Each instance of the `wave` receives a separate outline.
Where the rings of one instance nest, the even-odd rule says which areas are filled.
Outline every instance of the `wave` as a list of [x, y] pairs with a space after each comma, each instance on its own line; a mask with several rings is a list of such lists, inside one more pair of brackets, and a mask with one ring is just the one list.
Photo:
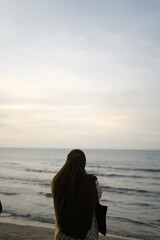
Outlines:
[[117, 174], [113, 173], [109, 174], [106, 173], [106, 174], [94, 172], [93, 171], [89, 171], [87, 172], [95, 175], [98, 177], [102, 177], [115, 178], [131, 178], [140, 179], [144, 179], [149, 178], [159, 180], [160, 178], [160, 177], [152, 176], [153, 177], [148, 176], [136, 175], [131, 175]]
[[133, 224], [140, 225], [145, 225], [150, 226], [150, 224], [145, 222], [140, 221], [128, 218], [126, 218], [115, 216], [117, 217], [111, 217], [111, 216], [108, 218], [113, 219], [119, 220], [125, 222], [129, 222]]
[[52, 194], [51, 193], [47, 193], [39, 192], [39, 194], [47, 197], [48, 198], [52, 198]]
[[102, 190], [103, 189], [110, 192], [121, 193], [129, 194], [130, 193], [141, 193], [156, 194], [160, 194], [160, 192], [155, 192], [154, 190], [154, 192], [146, 190], [140, 189], [125, 188], [121, 188], [120, 186], [120, 188], [116, 188], [108, 186], [102, 186]]
[[7, 180], [11, 180], [16, 182], [16, 181], [21, 183], [22, 184], [35, 184], [45, 186], [50, 186], [51, 184], [51, 180], [46, 181], [48, 180], [33, 179], [26, 179], [14, 177], [9, 177], [1, 176], [0, 179], [3, 179], [9, 181]]
[[[144, 179], [149, 178], [159, 180], [160, 178], [160, 177], [152, 176], [153, 177], [147, 176], [149, 177], [145, 176], [135, 175], [130, 175], [116, 174], [106, 174], [106, 177], [113, 177], [120, 178], [118, 177], [123, 178], [131, 178], [140, 179]], [[154, 184], [159, 185], [157, 183]]]
[[14, 217], [23, 218], [29, 220], [36, 221], [44, 223], [55, 223], [54, 216], [53, 218], [52, 214], [45, 217], [46, 216], [33, 215], [29, 213], [19, 213], [12, 211], [8, 211], [4, 210], [3, 213], [4, 214], [8, 216], [6, 217]]
[[99, 166], [101, 165], [89, 165], [89, 167], [94, 168], [98, 168], [96, 169], [100, 168], [107, 169], [117, 170], [130, 171], [134, 171], [149, 172], [158, 172], [156, 173], [160, 172], [160, 169], [154, 168], [150, 169], [146, 168], [132, 168], [118, 167], [112, 167], [104, 165]]
[[154, 169], [140, 168], [128, 168], [114, 167], [107, 167], [110, 169], [122, 170], [127, 171], [134, 171], [149, 172], [158, 172], [156, 173], [160, 172], [160, 169]]
[[12, 195], [20, 195], [18, 193], [14, 193], [4, 192], [0, 192], [0, 194], [5, 195], [11, 196]]
[[[142, 206], [149, 207], [153, 207], [153, 205], [151, 204], [145, 203], [141, 202], [143, 203], [135, 203], [134, 205]], [[133, 203], [130, 204], [133, 205]]]
[[150, 209], [159, 209], [159, 206], [154, 204], [155, 205], [143, 202], [130, 202], [132, 203], [127, 203], [128, 206], [134, 206], [132, 205], [136, 206], [140, 207], [138, 206], [143, 207], [148, 207]]
[[29, 168], [25, 169], [25, 171], [29, 172], [33, 172], [44, 173], [50, 173], [54, 174], [56, 172], [47, 170], [35, 169], [27, 169]]
[[2, 165], [5, 166], [7, 165], [7, 167], [10, 166], [20, 166], [20, 164], [19, 163], [11, 162], [3, 162]]
[[117, 177], [130, 178], [146, 178], [143, 176], [130, 175], [116, 174], [108, 174], [105, 176], [110, 177]]

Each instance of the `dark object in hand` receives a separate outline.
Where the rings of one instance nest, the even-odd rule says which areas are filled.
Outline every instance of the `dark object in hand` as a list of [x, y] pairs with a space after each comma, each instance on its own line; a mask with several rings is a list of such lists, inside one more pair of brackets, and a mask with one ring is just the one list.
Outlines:
[[108, 207], [106, 206], [101, 205], [99, 202], [100, 201], [97, 201], [96, 208], [96, 215], [98, 226], [99, 232], [105, 236], [107, 231], [106, 220], [106, 216]]
[[2, 212], [2, 205], [0, 200], [0, 215]]

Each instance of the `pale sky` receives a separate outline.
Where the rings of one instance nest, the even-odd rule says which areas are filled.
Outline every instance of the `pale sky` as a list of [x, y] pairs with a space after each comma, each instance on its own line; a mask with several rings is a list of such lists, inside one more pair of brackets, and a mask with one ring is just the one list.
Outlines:
[[0, 0], [0, 147], [9, 147], [94, 148], [117, 149], [160, 149], [160, 0], [154, 0], [26, 0]]

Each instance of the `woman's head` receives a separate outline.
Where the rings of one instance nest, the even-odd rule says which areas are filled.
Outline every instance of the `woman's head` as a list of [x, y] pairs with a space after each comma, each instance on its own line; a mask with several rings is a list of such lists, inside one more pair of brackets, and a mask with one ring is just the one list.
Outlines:
[[85, 155], [83, 151], [79, 149], [75, 149], [73, 150], [69, 153], [67, 157], [67, 161], [68, 163], [70, 162], [74, 162], [81, 166], [82, 169], [84, 169], [86, 165], [86, 159]]

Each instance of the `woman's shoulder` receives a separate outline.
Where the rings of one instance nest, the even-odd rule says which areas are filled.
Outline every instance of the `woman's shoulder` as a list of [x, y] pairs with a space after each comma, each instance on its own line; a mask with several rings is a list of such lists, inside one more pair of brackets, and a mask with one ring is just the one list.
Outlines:
[[97, 177], [95, 175], [91, 174], [86, 174], [86, 177], [91, 180], [94, 181], [98, 180], [97, 179]]

